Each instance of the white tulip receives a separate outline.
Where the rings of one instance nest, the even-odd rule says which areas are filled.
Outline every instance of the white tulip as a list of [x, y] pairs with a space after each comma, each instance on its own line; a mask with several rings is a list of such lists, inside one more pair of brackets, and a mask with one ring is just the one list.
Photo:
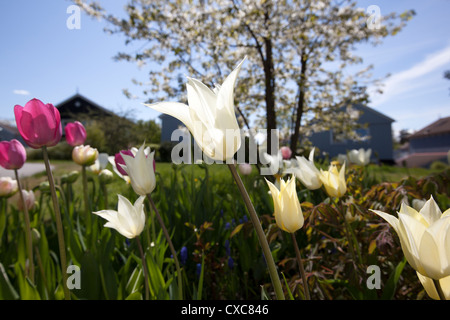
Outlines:
[[320, 178], [320, 173], [314, 164], [314, 152], [315, 148], [313, 148], [309, 155], [309, 161], [304, 157], [296, 157], [297, 162], [297, 166], [295, 166], [285, 171], [287, 173], [291, 173], [295, 174], [298, 179], [302, 182], [302, 184], [310, 190], [314, 190], [318, 189], [322, 186], [322, 182]]
[[371, 149], [365, 150], [362, 147], [358, 150], [354, 149], [349, 152], [348, 155], [349, 161], [355, 164], [363, 166], [369, 164], [372, 150]]
[[136, 153], [134, 157], [121, 153], [126, 165], [119, 164], [127, 173], [130, 179], [131, 185], [134, 191], [139, 195], [144, 196], [151, 193], [155, 189], [156, 185], [156, 180], [154, 166], [154, 151], [147, 155], [144, 149], [144, 143]]
[[211, 159], [220, 161], [231, 159], [241, 146], [241, 142], [240, 129], [236, 118], [234, 106], [234, 86], [241, 67], [246, 58], [244, 58], [234, 70], [227, 77], [222, 86], [218, 85], [212, 90], [200, 81], [192, 78], [188, 78], [187, 86], [187, 91], [188, 105], [182, 103], [168, 102], [163, 102], [145, 105], [157, 111], [173, 116], [185, 124], [204, 153]]
[[437, 280], [445, 277], [450, 276], [450, 209], [446, 210], [443, 214], [432, 197], [429, 199], [419, 212], [403, 203], [397, 217], [377, 210], [371, 210], [384, 219], [392, 226], [399, 236], [403, 252], [409, 264], [418, 272], [424, 276], [430, 278]]
[[111, 210], [104, 210], [93, 213], [109, 221], [103, 226], [114, 229], [124, 236], [130, 239], [134, 238], [140, 235], [144, 228], [145, 224], [145, 217], [143, 200], [145, 200], [145, 196], [140, 196], [133, 205], [128, 199], [118, 194], [119, 199], [117, 211]]

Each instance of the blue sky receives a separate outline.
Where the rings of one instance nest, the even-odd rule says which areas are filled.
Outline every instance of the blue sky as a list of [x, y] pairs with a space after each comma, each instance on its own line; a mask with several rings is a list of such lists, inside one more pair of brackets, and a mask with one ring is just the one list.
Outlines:
[[[133, 93], [138, 95], [142, 89], [132, 83], [132, 78], [144, 80], [148, 70], [127, 62], [115, 62], [112, 57], [119, 51], [132, 51], [132, 47], [126, 48], [123, 36], [106, 34], [103, 30], [105, 23], [91, 18], [82, 13], [80, 29], [67, 29], [66, 22], [70, 15], [66, 11], [71, 2], [62, 0], [16, 0], [0, 2], [0, 119], [14, 120], [13, 108], [15, 104], [23, 105], [32, 98], [37, 98], [46, 103], [58, 104], [77, 92], [117, 113], [130, 112], [137, 119], [155, 119], [160, 114], [140, 104], [144, 99], [130, 100], [123, 95], [122, 89], [127, 88]], [[402, 129], [418, 130], [441, 117], [450, 116], [450, 81], [443, 78], [443, 72], [450, 69], [450, 1], [441, 0], [418, 1], [414, 0], [377, 1], [358, 1], [362, 9], [374, 4], [379, 7], [382, 15], [392, 12], [401, 12], [413, 8], [417, 14], [397, 36], [386, 38], [380, 46], [360, 45], [356, 52], [364, 59], [364, 64], [374, 64], [373, 77], [379, 78], [392, 74], [386, 82], [384, 95], [373, 95], [370, 106], [396, 120], [393, 127], [396, 132]], [[99, 1], [109, 10], [119, 14], [126, 1]]]

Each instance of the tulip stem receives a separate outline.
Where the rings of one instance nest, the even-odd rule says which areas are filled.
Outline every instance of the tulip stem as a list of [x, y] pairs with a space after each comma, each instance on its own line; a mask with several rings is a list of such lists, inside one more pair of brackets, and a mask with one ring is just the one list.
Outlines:
[[253, 205], [242, 181], [233, 162], [233, 164], [227, 164], [242, 196], [244, 202], [249, 212], [250, 217], [258, 237], [261, 248], [262, 248], [267, 265], [276, 296], [278, 300], [285, 300], [285, 298], [281, 283], [272, 254], [265, 235], [258, 217]]
[[440, 300], [446, 300], [445, 294], [444, 293], [440, 284], [440, 281], [438, 280], [433, 279], [433, 282], [437, 292]]
[[20, 198], [20, 200], [22, 204], [24, 213], [25, 225], [26, 244], [30, 268], [29, 269], [29, 276], [32, 283], [34, 284], [34, 261], [33, 256], [32, 241], [31, 226], [29, 214], [26, 202], [23, 195], [22, 190], [22, 189], [17, 169], [14, 169], [16, 179], [18, 187]]
[[89, 205], [89, 201], [88, 186], [87, 181], [86, 166], [82, 165], [82, 181], [83, 187], [84, 207], [84, 216], [87, 229], [86, 231], [88, 235], [89, 234], [90, 234], [92, 230], [91, 220], [90, 217], [91, 217]]
[[297, 242], [295, 235], [295, 233], [290, 233], [294, 246], [296, 254], [297, 262], [302, 279], [305, 297], [306, 300], [311, 300], [308, 283], [307, 281], [306, 274], [304, 269], [300, 251]]
[[136, 239], [137, 244], [140, 252], [142, 263], [144, 276], [145, 288], [145, 300], [149, 300], [149, 292], [148, 273], [147, 266], [144, 253], [141, 242], [139, 236], [137, 236]]
[[64, 237], [64, 232], [60, 210], [53, 177], [48, 156], [47, 148], [48, 147], [44, 146], [42, 147], [43, 151], [44, 161], [46, 169], [49, 182], [50, 188], [53, 204], [55, 215], [57, 231], [59, 248], [60, 259], [62, 272], [61, 272], [63, 280], [63, 288], [65, 300], [71, 300], [70, 292], [67, 286], [67, 278], [68, 280], [67, 272], [67, 268], [66, 253]]
[[147, 194], [147, 197], [155, 213], [157, 219], [163, 231], [165, 237], [169, 245], [170, 250], [174, 259], [176, 267], [178, 280], [178, 285], [179, 299], [182, 300], [183, 298], [182, 277], [180, 265], [177, 256], [177, 254], [174, 247], [169, 234], [162, 218], [150, 194]]

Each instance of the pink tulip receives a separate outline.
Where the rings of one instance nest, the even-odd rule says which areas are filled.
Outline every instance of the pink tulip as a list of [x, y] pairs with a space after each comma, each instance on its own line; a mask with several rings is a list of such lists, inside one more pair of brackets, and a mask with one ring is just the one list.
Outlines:
[[285, 160], [289, 160], [291, 158], [292, 152], [290, 148], [286, 146], [284, 146], [280, 149], [283, 159]]
[[26, 151], [23, 145], [16, 139], [12, 139], [11, 141], [0, 141], [0, 165], [4, 168], [13, 170], [22, 168], [26, 160]]
[[33, 99], [26, 103], [24, 107], [17, 105], [14, 108], [17, 127], [21, 135], [27, 144], [32, 148], [37, 149], [45, 146], [49, 147], [54, 146], [60, 141], [62, 134], [62, 126], [59, 111], [51, 104], [45, 104], [37, 99]]
[[65, 127], [65, 130], [66, 140], [68, 144], [74, 147], [76, 146], [83, 145], [86, 139], [86, 130], [82, 123], [78, 122], [80, 121], [76, 121], [72, 123], [68, 123]]

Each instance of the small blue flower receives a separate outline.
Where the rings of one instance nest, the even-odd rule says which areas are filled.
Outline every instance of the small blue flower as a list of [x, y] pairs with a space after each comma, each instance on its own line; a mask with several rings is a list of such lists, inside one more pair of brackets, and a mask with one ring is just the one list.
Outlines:
[[230, 256], [230, 244], [228, 239], [226, 240], [225, 241], [225, 247], [227, 255], [228, 256]]
[[222, 219], [224, 215], [224, 211], [222, 208], [220, 211], [220, 216]]
[[245, 214], [243, 218], [244, 222], [248, 222], [248, 218]]
[[182, 265], [185, 265], [187, 261], [188, 257], [188, 251], [186, 246], [184, 246], [181, 248], [180, 255], [180, 260]]
[[230, 229], [231, 225], [230, 226], [230, 222], [227, 222], [225, 225], [225, 230], [226, 230]]
[[234, 261], [231, 256], [230, 258], [229, 256], [228, 263], [228, 267], [231, 269], [235, 268], [234, 267]]

